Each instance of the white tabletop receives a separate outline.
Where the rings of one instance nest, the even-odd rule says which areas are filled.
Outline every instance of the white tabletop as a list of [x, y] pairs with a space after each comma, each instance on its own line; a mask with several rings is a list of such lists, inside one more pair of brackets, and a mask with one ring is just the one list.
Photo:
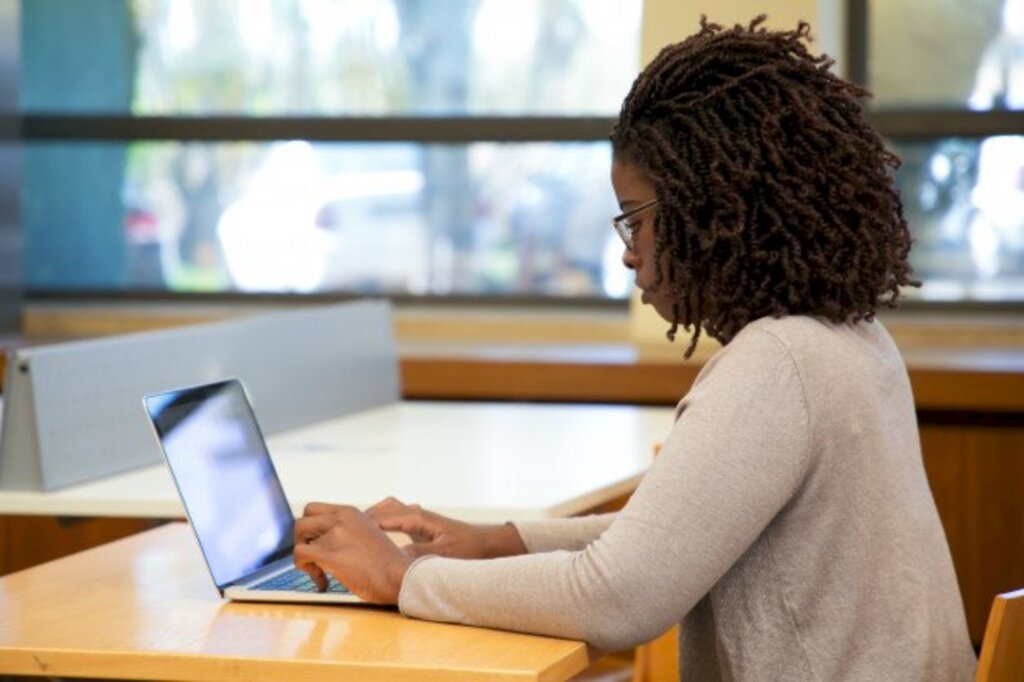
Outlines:
[[[653, 445], [663, 439], [672, 425], [673, 409], [626, 406], [545, 404], [402, 402], [284, 433], [268, 439], [268, 445], [292, 508], [298, 514], [309, 501], [330, 501], [366, 507], [390, 495], [451, 516], [481, 522], [560, 517], [585, 511], [633, 490], [652, 459]], [[167, 468], [161, 464], [48, 493], [0, 491], [0, 513], [66, 516], [118, 516], [148, 518], [184, 518], [184, 512]]]

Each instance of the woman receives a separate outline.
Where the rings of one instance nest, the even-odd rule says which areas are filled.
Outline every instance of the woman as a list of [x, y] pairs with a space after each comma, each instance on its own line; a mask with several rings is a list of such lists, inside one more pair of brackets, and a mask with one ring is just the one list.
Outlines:
[[[686, 356], [692, 354], [702, 329], [725, 346], [705, 366], [678, 408], [677, 420], [659, 456], [624, 509], [616, 514], [488, 527], [470, 526], [389, 499], [363, 514], [352, 508], [314, 504], [296, 526], [296, 562], [321, 581], [325, 570], [373, 602], [397, 604], [406, 615], [582, 639], [601, 649], [618, 650], [646, 641], [681, 621], [681, 668], [687, 679], [782, 680], [965, 680], [973, 676], [974, 659], [948, 548], [923, 469], [909, 379], [897, 349], [874, 315], [881, 305], [894, 306], [901, 286], [914, 285], [907, 260], [911, 241], [891, 172], [899, 162], [865, 121], [859, 100], [865, 91], [830, 74], [831, 61], [806, 51], [807, 24], [789, 32], [767, 31], [762, 18], [728, 30], [702, 20], [700, 33], [665, 49], [634, 82], [614, 130], [612, 182], [624, 214], [613, 221], [627, 247], [623, 259], [648, 303], [671, 324], [670, 339], [680, 325], [692, 330]], [[386, 540], [381, 529], [407, 531], [415, 543], [404, 553]]]

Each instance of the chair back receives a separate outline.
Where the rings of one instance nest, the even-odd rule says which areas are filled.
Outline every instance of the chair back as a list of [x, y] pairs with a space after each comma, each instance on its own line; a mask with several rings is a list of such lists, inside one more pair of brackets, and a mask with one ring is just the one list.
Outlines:
[[1024, 679], [1024, 589], [996, 595], [991, 609], [984, 636], [976, 675], [975, 682], [1019, 682]]

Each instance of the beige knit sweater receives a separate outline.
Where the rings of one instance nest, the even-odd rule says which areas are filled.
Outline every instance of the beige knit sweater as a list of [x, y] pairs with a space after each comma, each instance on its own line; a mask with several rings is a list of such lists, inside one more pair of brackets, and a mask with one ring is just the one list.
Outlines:
[[658, 457], [625, 508], [617, 514], [516, 524], [531, 554], [488, 561], [466, 561], [427, 556], [415, 562], [405, 577], [398, 606], [408, 616], [582, 639], [604, 650], [621, 650], [651, 639], [682, 621], [680, 649], [682, 676], [688, 680], [970, 680], [975, 665], [951, 558], [923, 468], [913, 402], [906, 369], [889, 335], [878, 322], [837, 325], [797, 316], [752, 322], [705, 366], [678, 408], [678, 418]]

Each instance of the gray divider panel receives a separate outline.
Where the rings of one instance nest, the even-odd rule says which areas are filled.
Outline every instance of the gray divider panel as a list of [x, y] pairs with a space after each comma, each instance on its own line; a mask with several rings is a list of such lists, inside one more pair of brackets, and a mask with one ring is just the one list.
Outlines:
[[174, 329], [22, 349], [12, 353], [8, 360], [0, 449], [0, 490], [51, 490], [163, 460], [141, 401], [146, 394], [234, 377], [243, 381], [265, 435], [397, 401], [399, 397], [398, 363], [390, 307], [388, 302], [362, 301], [269, 314]]

